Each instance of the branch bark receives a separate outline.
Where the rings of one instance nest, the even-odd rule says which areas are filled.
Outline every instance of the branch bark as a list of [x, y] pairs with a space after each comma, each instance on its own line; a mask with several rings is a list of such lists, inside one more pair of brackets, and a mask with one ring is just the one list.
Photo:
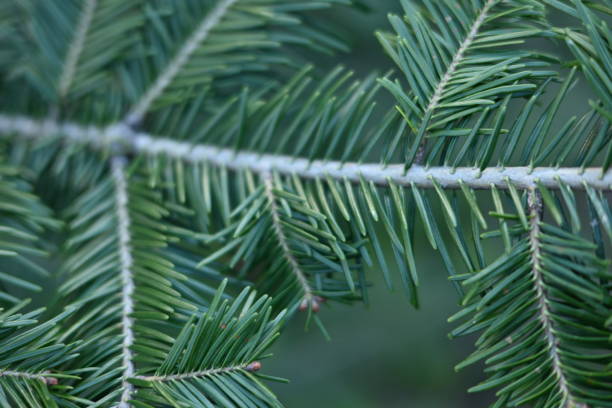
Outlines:
[[135, 369], [133, 361], [133, 354], [131, 348], [134, 342], [133, 321], [132, 315], [134, 308], [133, 294], [135, 287], [132, 271], [133, 263], [130, 232], [130, 219], [128, 209], [128, 200], [127, 181], [125, 175], [125, 159], [121, 157], [112, 157], [112, 175], [115, 183], [116, 209], [117, 213], [122, 286], [122, 319], [121, 323], [123, 335], [122, 355], [123, 359], [123, 374], [122, 387], [123, 391], [118, 408], [130, 408], [129, 401], [134, 390], [133, 385], [127, 380], [134, 376]]
[[413, 166], [406, 172], [403, 164], [362, 163], [331, 161], [316, 161], [288, 156], [237, 151], [205, 144], [194, 144], [134, 131], [127, 126], [119, 124], [103, 128], [79, 125], [74, 123], [59, 123], [52, 120], [38, 120], [27, 117], [0, 115], [0, 134], [29, 139], [59, 137], [71, 142], [83, 144], [103, 150], [113, 147], [117, 153], [136, 153], [153, 156], [163, 155], [193, 163], [206, 163], [235, 170], [248, 170], [259, 174], [278, 173], [312, 179], [328, 176], [334, 179], [358, 182], [361, 177], [382, 186], [388, 186], [390, 181], [400, 186], [408, 186], [413, 183], [419, 188], [434, 188], [434, 179], [444, 188], [456, 189], [461, 187], [461, 183], [476, 189], [489, 189], [493, 186], [507, 190], [509, 182], [519, 189], [529, 190], [536, 187], [536, 181], [549, 188], [559, 188], [561, 182], [572, 188], [583, 189], [587, 186], [604, 191], [612, 191], [612, 170], [602, 174], [601, 168], [556, 167], [491, 167], [482, 171], [471, 167], [433, 167]]

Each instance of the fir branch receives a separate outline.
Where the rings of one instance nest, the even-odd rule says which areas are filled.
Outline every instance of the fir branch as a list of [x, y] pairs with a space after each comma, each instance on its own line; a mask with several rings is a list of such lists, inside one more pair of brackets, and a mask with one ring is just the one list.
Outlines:
[[138, 380], [153, 382], [161, 382], [178, 381], [212, 376], [231, 372], [249, 370], [253, 363], [245, 364], [226, 367], [210, 369], [186, 373], [168, 375], [164, 376], [138, 376], [132, 377]]
[[36, 98], [49, 102], [48, 112], [53, 116], [58, 115], [62, 116], [74, 106], [79, 106], [93, 94], [100, 100], [115, 94], [114, 88], [118, 83], [114, 78], [113, 72], [129, 58], [133, 58], [134, 52], [141, 37], [138, 31], [147, 18], [141, 10], [142, 0], [133, 0], [126, 2], [112, 0], [40, 1], [25, 0], [12, 3], [20, 4], [12, 14], [17, 14], [20, 28], [10, 35], [11, 47], [25, 58], [14, 58], [6, 62], [5, 68], [14, 72], [13, 84], [16, 90], [26, 86], [36, 94]]
[[77, 343], [63, 343], [60, 338], [62, 323], [75, 313], [76, 308], [70, 307], [49, 319], [42, 321], [44, 309], [40, 309], [18, 314], [12, 314], [17, 308], [12, 308], [0, 314], [1, 327], [0, 334], [0, 407], [65, 407], [69, 398], [64, 392], [56, 393], [58, 389], [52, 386], [58, 385], [59, 378], [78, 378], [65, 372], [63, 366], [69, 361], [75, 362], [79, 355], [76, 349]]
[[152, 85], [140, 99], [132, 108], [124, 121], [129, 124], [134, 124], [139, 122], [152, 104], [164, 91], [187, 62], [191, 56], [202, 42], [205, 41], [210, 32], [222, 19], [232, 5], [239, 0], [221, 0], [206, 16], [199, 26], [174, 57]]
[[97, 0], [86, 0], [83, 6], [75, 33], [69, 48], [63, 65], [58, 88], [59, 97], [62, 98], [67, 94], [73, 79], [79, 59], [83, 49], [89, 28], [90, 27], [97, 4]]
[[[499, 193], [494, 189], [496, 210], [504, 220], [500, 231], [508, 244], [503, 255], [476, 271], [455, 277], [467, 288], [462, 304], [465, 308], [448, 320], [467, 319], [451, 333], [456, 337], [482, 331], [476, 342], [477, 350], [455, 367], [459, 370], [482, 360], [486, 365], [487, 379], [469, 390], [474, 393], [497, 388], [498, 406], [515, 407], [529, 405], [553, 408], [581, 408], [605, 406], [604, 400], [610, 387], [609, 363], [612, 356], [609, 352], [609, 333], [604, 324], [609, 315], [609, 305], [605, 301], [609, 278], [609, 261], [599, 257], [597, 245], [568, 230], [544, 222], [543, 213], [544, 206], [555, 219], [561, 216], [555, 202], [554, 193], [544, 188], [533, 189], [525, 193], [527, 206], [517, 193], [513, 191], [516, 225], [508, 225], [508, 209], [504, 210]], [[524, 233], [524, 237], [511, 246], [510, 229]], [[559, 226], [567, 220], [559, 218]]]
[[[530, 405], [549, 408], [583, 408], [608, 405], [611, 384], [609, 240], [612, 233], [607, 195], [612, 189], [612, 142], [610, 136], [609, 30], [587, 0], [401, 0], [407, 17], [389, 16], [397, 35], [379, 34], [380, 40], [405, 77], [406, 84], [383, 77], [378, 83], [397, 98], [397, 109], [372, 126], [376, 91], [374, 75], [343, 88], [351, 74], [338, 68], [312, 86], [306, 68], [281, 87], [269, 68], [291, 61], [283, 44], [298, 44], [329, 50], [342, 48], [318, 26], [301, 25], [301, 13], [351, 0], [227, 0], [154, 2], [103, 0], [45, 2], [27, 0], [24, 14], [30, 18], [22, 35], [0, 5], [0, 42], [16, 50], [0, 55], [8, 111], [30, 116], [0, 115], [1, 151], [23, 167], [0, 172], [9, 182], [0, 195], [28, 194], [12, 202], [0, 235], [23, 240], [24, 253], [38, 253], [38, 237], [46, 250], [51, 207], [70, 220], [64, 245], [50, 246], [65, 262], [58, 302], [46, 310], [58, 310], [66, 298], [73, 306], [42, 324], [33, 318], [44, 311], [13, 314], [28, 303], [11, 295], [11, 285], [39, 291], [44, 286], [20, 279], [21, 265], [0, 276], [10, 287], [0, 298], [14, 305], [0, 329], [0, 406], [112, 406], [117, 408], [172, 406], [282, 406], [255, 375], [286, 318], [281, 308], [317, 311], [322, 299], [350, 302], [367, 298], [366, 269], [380, 269], [391, 288], [391, 271], [397, 268], [413, 305], [419, 306], [415, 244], [419, 216], [426, 236], [464, 292], [463, 309], [450, 320], [469, 318], [452, 336], [481, 332], [476, 351], [457, 368], [484, 360], [489, 378], [469, 391], [499, 389], [497, 407]], [[538, 113], [545, 90], [558, 78], [557, 58], [517, 47], [537, 37], [563, 37], [578, 61], [554, 98]], [[580, 68], [602, 101], [591, 102], [592, 113], [568, 119], [558, 112]], [[580, 17], [583, 29], [553, 28], [547, 20], [547, 4]], [[239, 295], [225, 294], [226, 279], [210, 302], [208, 280], [216, 282], [226, 274], [247, 287]], [[593, 241], [585, 239], [574, 188], [587, 200]], [[36, 188], [52, 181], [41, 196], [53, 202], [48, 211], [29, 198], [30, 173]], [[482, 240], [501, 237], [506, 251], [494, 262]], [[450, 236], [468, 273], [459, 273], [445, 242]], [[473, 189], [490, 190], [495, 211], [485, 212], [485, 203]], [[256, 79], [256, 87], [222, 103], [223, 98]], [[30, 262], [7, 245], [0, 253]], [[473, 225], [466, 226], [461, 213], [469, 204]], [[499, 226], [488, 230], [486, 214], [499, 220]], [[516, 115], [512, 105], [520, 99], [528, 98]], [[545, 223], [545, 209], [556, 225]]]
[[123, 335], [122, 355], [123, 357], [123, 381], [122, 385], [123, 391], [120, 403], [119, 408], [129, 408], [128, 400], [130, 399], [133, 391], [133, 385], [126, 381], [134, 375], [134, 370], [133, 355], [131, 349], [134, 339], [133, 326], [134, 322], [131, 316], [134, 309], [134, 305], [133, 296], [135, 287], [132, 274], [133, 259], [131, 254], [130, 231], [130, 219], [128, 209], [128, 201], [127, 184], [125, 176], [125, 159], [121, 157], [114, 157], [112, 160], [112, 173], [115, 184], [115, 192], [117, 203], [117, 213], [120, 257], [122, 286], [122, 318], [121, 322]]
[[[494, 0], [482, 0], [462, 4], [452, 0], [442, 0], [434, 2], [402, 1], [405, 18], [395, 15], [389, 17], [397, 35], [378, 33], [378, 39], [404, 75], [409, 87], [406, 91], [401, 82], [384, 78], [379, 81], [397, 100], [397, 107], [410, 129], [408, 133], [405, 158], [407, 169], [414, 164], [434, 163], [444, 138], [451, 134], [450, 130], [465, 125], [494, 106], [512, 98], [530, 94], [541, 79], [554, 76], [557, 72], [525, 68], [530, 67], [545, 67], [553, 59], [534, 52], [498, 52], [508, 45], [523, 43], [527, 39], [544, 35], [544, 8], [528, 0], [509, 2]], [[488, 164], [494, 151], [499, 130], [496, 130], [483, 147], [487, 152], [481, 154], [478, 160]], [[448, 160], [455, 156], [446, 151], [444, 158]], [[432, 142], [435, 146], [429, 151], [426, 146]], [[436, 139], [431, 140], [431, 134], [436, 134]]]
[[532, 267], [531, 269], [536, 292], [539, 312], [539, 319], [542, 323], [552, 367], [552, 371], [558, 380], [558, 386], [562, 395], [562, 406], [559, 408], [570, 408], [579, 406], [575, 401], [570, 392], [567, 379], [563, 371], [558, 345], [558, 340], [554, 332], [553, 322], [550, 315], [551, 314], [547, 299], [546, 290], [540, 262], [541, 255], [540, 231], [540, 227], [542, 208], [542, 203], [538, 192], [534, 189], [530, 189], [528, 197], [528, 202], [530, 219], [529, 240], [531, 248], [531, 259]]
[[0, 377], [10, 377], [21, 378], [31, 380], [38, 380], [47, 383], [47, 378], [44, 374], [46, 373], [37, 373], [23, 372], [11, 370], [0, 370]]
[[475, 39], [491, 8], [499, 0], [487, 0], [486, 4], [483, 7], [473, 24], [468, 34], [457, 50], [446, 72], [441, 80], [438, 84], [427, 108], [427, 112], [432, 112], [437, 108], [441, 98], [447, 86], [464, 57], [464, 55]]
[[[436, 87], [424, 114], [432, 114], [437, 108], [444, 92], [448, 84], [452, 79], [458, 67], [461, 63], [466, 52], [473, 42], [476, 37], [490, 10], [497, 0], [487, 0], [487, 2], [483, 7], [467, 35], [457, 50], [447, 70]], [[425, 159], [426, 155], [427, 138], [423, 138], [418, 148], [414, 162], [417, 165], [422, 165]]]
[[[147, 347], [155, 349], [157, 356], [165, 355], [164, 361], [158, 360], [159, 365], [153, 375], [139, 375], [130, 379], [139, 387], [133, 398], [136, 406], [159, 406], [162, 401], [172, 406], [214, 407], [245, 406], [241, 397], [247, 394], [257, 407], [282, 407], [276, 397], [252, 374], [261, 369], [260, 360], [266, 357], [266, 351], [278, 336], [280, 328], [284, 322], [285, 312], [272, 316], [272, 299], [266, 295], [257, 298], [251, 288], [246, 288], [231, 301], [223, 294], [228, 281], [224, 279], [211, 301], [206, 312], [193, 314], [169, 349], [156, 349], [158, 342], [151, 342]], [[209, 404], [202, 405], [199, 401], [205, 401]]]
[[460, 189], [462, 181], [468, 187], [479, 189], [489, 189], [492, 185], [501, 189], [508, 189], [508, 180], [519, 189], [530, 189], [536, 186], [536, 181], [547, 188], [559, 188], [560, 181], [572, 188], [583, 189], [587, 185], [593, 188], [607, 191], [612, 189], [612, 171], [602, 172], [601, 168], [559, 167], [491, 167], [481, 170], [471, 167], [430, 167], [414, 166], [407, 171], [400, 164], [355, 163], [336, 161], [313, 161], [288, 156], [245, 152], [203, 144], [193, 144], [136, 132], [123, 125], [117, 125], [101, 128], [70, 123], [60, 123], [49, 120], [37, 120], [26, 117], [0, 114], [0, 133], [17, 135], [28, 139], [46, 137], [63, 137], [69, 141], [89, 145], [98, 149], [107, 149], [112, 145], [124, 151], [149, 155], [163, 155], [195, 163], [207, 163], [236, 170], [249, 170], [256, 173], [265, 174], [275, 171], [281, 174], [296, 174], [304, 178], [319, 178], [328, 176], [334, 179], [358, 182], [361, 177], [382, 186], [389, 186], [389, 181], [402, 186], [414, 185], [421, 188], [433, 188], [436, 180], [444, 188]]
[[272, 219], [273, 228], [279, 244], [291, 270], [297, 279], [304, 294], [303, 301], [306, 307], [310, 305], [315, 308], [316, 302], [314, 299], [313, 291], [305, 274], [293, 254], [289, 246], [288, 241], [283, 229], [278, 207], [273, 190], [273, 182], [271, 174], [264, 174], [265, 194], [267, 198]]

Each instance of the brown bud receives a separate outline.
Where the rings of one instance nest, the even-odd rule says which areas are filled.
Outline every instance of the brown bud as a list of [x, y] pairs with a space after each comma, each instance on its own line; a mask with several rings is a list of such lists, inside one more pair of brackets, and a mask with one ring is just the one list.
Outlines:
[[299, 311], [303, 311], [302, 312], [307, 310], [310, 302], [309, 303], [309, 299], [303, 299], [299, 306]]
[[53, 386], [58, 384], [58, 379], [54, 377], [46, 377], [45, 376], [44, 381], [47, 385], [49, 385]]
[[311, 309], [314, 313], [318, 313], [320, 310], [320, 303], [315, 299], [314, 298], [311, 302]]
[[262, 365], [259, 361], [255, 361], [251, 363], [246, 367], [246, 371], [252, 372], [256, 372], [260, 370], [262, 366]]

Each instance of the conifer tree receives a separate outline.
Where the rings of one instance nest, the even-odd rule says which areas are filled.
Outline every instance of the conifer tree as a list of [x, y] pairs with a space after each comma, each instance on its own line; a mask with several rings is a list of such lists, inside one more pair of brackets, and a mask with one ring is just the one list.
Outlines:
[[[389, 15], [391, 30], [375, 33], [396, 68], [395, 73], [355, 79], [345, 67], [323, 72], [306, 62], [312, 51], [332, 54], [347, 48], [320, 10], [364, 5], [348, 0], [4, 0], [0, 8], [0, 407], [48, 408], [279, 407], [283, 405], [268, 388], [265, 360], [287, 319], [302, 319], [325, 330], [323, 304], [367, 301], [368, 275], [380, 272], [389, 286], [399, 278], [412, 306], [419, 306], [419, 257], [414, 243], [422, 237], [439, 254], [459, 295], [461, 310], [448, 320], [456, 323], [452, 337], [478, 333], [474, 351], [457, 368], [484, 361], [486, 377], [469, 391], [496, 390], [492, 407], [578, 408], [612, 407], [612, 213], [608, 202], [612, 188], [612, 38], [608, 26], [612, 12], [611, 0], [400, 0], [404, 15]], [[578, 81], [588, 83], [595, 97], [585, 107], [572, 102], [572, 89]], [[397, 103], [387, 112], [376, 103], [381, 92], [389, 92]], [[556, 26], [550, 15], [566, 13], [569, 26]], [[564, 104], [576, 112], [569, 118], [558, 113]], [[554, 45], [553, 53], [539, 49], [542, 41]]]

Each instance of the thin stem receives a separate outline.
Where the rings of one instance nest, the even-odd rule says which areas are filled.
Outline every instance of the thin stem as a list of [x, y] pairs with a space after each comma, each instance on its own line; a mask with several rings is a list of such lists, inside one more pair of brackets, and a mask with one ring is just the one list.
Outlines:
[[[491, 8], [498, 0], [488, 0], [481, 10], [466, 37], [460, 45], [444, 75], [438, 84], [426, 109], [426, 112], [433, 112], [437, 109], [443, 94], [445, 90], [463, 59], [467, 50], [471, 46], [475, 39]], [[419, 147], [415, 160], [416, 165], [422, 165], [425, 158], [426, 150], [427, 138], [424, 138]]]
[[66, 56], [59, 82], [58, 90], [60, 98], [67, 94], [74, 77], [78, 61], [83, 49], [85, 41], [93, 16], [97, 4], [97, 0], [86, 0], [81, 11], [77, 27]]
[[562, 364], [559, 353], [558, 339], [555, 334], [551, 315], [551, 311], [548, 303], [546, 289], [542, 271], [541, 260], [540, 227], [542, 208], [542, 204], [538, 191], [532, 188], [529, 192], [528, 201], [530, 216], [530, 228], [529, 237], [531, 249], [532, 273], [538, 301], [539, 317], [545, 334], [548, 351], [554, 375], [557, 377], [559, 389], [562, 396], [562, 404], [559, 408], [572, 408], [581, 406], [576, 403], [571, 394], [569, 388], [568, 381], [562, 369]]
[[206, 16], [199, 26], [187, 40], [183, 46], [169, 63], [161, 74], [157, 78], [153, 84], [133, 107], [130, 111], [125, 120], [126, 123], [131, 125], [139, 122], [155, 100], [161, 95], [188, 61], [191, 56], [206, 38], [210, 32], [221, 20], [228, 10], [237, 0], [221, 0]]
[[34, 373], [22, 372], [10, 370], [0, 370], [0, 377], [11, 377], [27, 379], [32, 380], [37, 380], [41, 381], [45, 383], [47, 382], [47, 377], [42, 373]]
[[249, 364], [245, 364], [233, 366], [220, 368], [216, 368], [205, 370], [187, 373], [178, 374], [163, 376], [136, 376], [132, 378], [146, 381], [155, 382], [164, 382], [197, 378], [207, 377], [212, 376], [217, 374], [221, 374], [231, 372], [244, 370], [248, 370]]
[[134, 321], [131, 315], [134, 309], [134, 304], [133, 297], [135, 286], [132, 274], [133, 259], [131, 253], [130, 220], [128, 209], [128, 198], [127, 181], [125, 175], [125, 159], [122, 157], [112, 157], [112, 175], [115, 182], [116, 209], [117, 213], [118, 223], [119, 246], [121, 269], [122, 291], [122, 321], [123, 343], [122, 347], [123, 365], [123, 374], [122, 387], [123, 391], [118, 408], [129, 408], [130, 406], [128, 402], [133, 391], [133, 385], [128, 382], [129, 378], [133, 377], [135, 371], [131, 347], [134, 341], [134, 336], [133, 327]]
[[601, 168], [556, 167], [522, 167], [488, 168], [482, 171], [469, 167], [431, 167], [413, 166], [405, 173], [403, 164], [357, 163], [345, 163], [337, 161], [313, 161], [288, 156], [245, 152], [203, 144], [194, 144], [136, 132], [123, 125], [116, 125], [105, 128], [78, 125], [73, 123], [60, 123], [50, 120], [36, 120], [25, 117], [0, 115], [0, 133], [30, 139], [50, 137], [60, 137], [68, 141], [89, 145], [94, 148], [106, 150], [112, 145], [121, 153], [136, 153], [154, 156], [163, 155], [193, 163], [206, 163], [235, 170], [247, 170], [264, 175], [273, 171], [288, 175], [296, 174], [303, 178], [317, 178], [328, 176], [333, 179], [359, 182], [360, 177], [382, 186], [388, 185], [390, 180], [397, 185], [409, 186], [413, 183], [419, 188], [434, 188], [434, 179], [445, 188], [460, 188], [461, 180], [466, 186], [477, 189], [490, 189], [491, 184], [500, 189], [508, 189], [508, 180], [518, 189], [531, 189], [536, 187], [536, 181], [549, 188], [558, 188], [561, 181], [571, 188], [582, 189], [587, 185], [596, 189], [608, 191], [612, 190], [612, 170], [602, 174]]
[[488, 0], [481, 10], [479, 14], [463, 42], [461, 43], [450, 64], [445, 74], [437, 86], [427, 108], [427, 111], [434, 111], [437, 107], [446, 88], [464, 57], [467, 50], [472, 44], [475, 39], [491, 8], [498, 0]]
[[269, 173], [264, 176], [265, 192], [269, 205], [272, 218], [273, 227], [284, 256], [296, 278], [304, 294], [303, 301], [305, 301], [307, 305], [314, 306], [314, 295], [306, 276], [289, 247], [288, 240], [282, 227], [282, 223], [280, 218], [278, 206], [276, 202], [276, 198], [273, 191], [273, 181], [271, 176]]

